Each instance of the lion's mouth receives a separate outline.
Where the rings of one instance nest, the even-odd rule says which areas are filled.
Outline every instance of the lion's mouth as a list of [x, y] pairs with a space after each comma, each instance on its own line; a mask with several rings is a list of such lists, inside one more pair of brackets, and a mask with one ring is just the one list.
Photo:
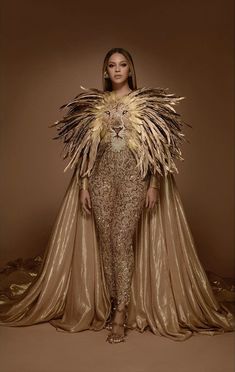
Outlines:
[[114, 138], [118, 138], [122, 139], [123, 137], [118, 134], [117, 133], [114, 137]]

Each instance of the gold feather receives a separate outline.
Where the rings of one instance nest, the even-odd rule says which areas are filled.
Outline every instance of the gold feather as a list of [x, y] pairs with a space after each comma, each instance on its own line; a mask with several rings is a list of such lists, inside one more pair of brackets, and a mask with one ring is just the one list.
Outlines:
[[179, 173], [174, 162], [175, 159], [184, 160], [180, 148], [182, 142], [186, 140], [183, 131], [183, 124], [189, 125], [182, 122], [181, 117], [173, 107], [186, 97], [178, 97], [171, 93], [167, 93], [168, 89], [143, 87], [135, 90], [123, 97], [117, 97], [114, 92], [103, 92], [93, 88], [89, 89], [81, 86], [83, 92], [79, 94], [71, 101], [60, 107], [68, 110], [66, 114], [62, 119], [55, 122], [51, 127], [56, 127], [58, 134], [54, 139], [62, 139], [64, 143], [64, 158], [70, 157], [70, 161], [64, 170], [65, 171], [69, 168], [77, 167], [81, 177], [90, 175], [96, 159], [100, 143], [107, 133], [108, 127], [107, 115], [108, 113], [112, 116], [115, 105], [119, 104], [126, 108], [128, 112], [128, 121], [126, 128], [127, 143], [136, 160], [136, 165], [139, 170], [142, 177], [145, 177], [149, 171], [154, 174], [158, 173], [166, 175], [173, 172]]

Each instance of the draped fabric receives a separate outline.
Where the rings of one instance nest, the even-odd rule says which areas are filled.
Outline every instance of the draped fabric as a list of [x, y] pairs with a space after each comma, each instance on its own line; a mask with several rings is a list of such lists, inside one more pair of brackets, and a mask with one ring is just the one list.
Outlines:
[[[235, 330], [234, 316], [229, 309], [217, 300], [205, 271], [199, 259], [191, 231], [187, 221], [181, 200], [173, 174], [161, 178], [160, 199], [152, 213], [144, 208], [137, 226], [133, 241], [135, 265], [131, 289], [131, 299], [128, 310], [128, 327], [142, 332], [147, 329], [157, 335], [161, 335], [177, 341], [185, 340], [195, 333], [212, 335]], [[108, 318], [111, 308], [99, 254], [99, 248], [93, 214], [85, 217], [81, 212], [77, 180], [74, 172], [66, 192], [42, 259], [32, 261], [22, 276], [16, 265], [4, 269], [1, 274], [0, 325], [11, 326], [24, 326], [48, 321], [59, 331], [77, 332], [85, 330], [102, 330]]]

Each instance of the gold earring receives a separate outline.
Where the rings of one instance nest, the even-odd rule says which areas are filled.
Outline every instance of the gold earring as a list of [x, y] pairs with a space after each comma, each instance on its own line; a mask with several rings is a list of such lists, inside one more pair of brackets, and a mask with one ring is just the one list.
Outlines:
[[106, 71], [104, 73], [104, 77], [105, 79], [109, 78], [109, 77]]

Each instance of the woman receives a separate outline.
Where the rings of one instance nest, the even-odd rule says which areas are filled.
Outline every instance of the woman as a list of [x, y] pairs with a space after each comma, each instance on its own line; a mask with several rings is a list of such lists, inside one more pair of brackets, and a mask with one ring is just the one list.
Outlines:
[[[147, 208], [152, 209], [157, 201], [157, 176], [152, 175], [150, 181], [146, 179], [142, 180], [136, 169], [136, 161], [128, 147], [123, 146], [122, 152], [118, 147], [118, 151], [110, 141], [109, 146], [105, 145], [105, 151], [100, 148], [101, 157], [97, 156], [95, 168], [88, 182], [88, 177], [83, 178], [80, 196], [82, 207], [85, 213], [89, 213], [92, 205], [99, 236], [100, 245], [106, 280], [108, 285], [110, 296], [115, 309], [113, 316], [112, 326], [108, 341], [113, 342], [124, 341], [125, 316], [130, 298], [130, 290], [134, 261], [132, 241], [139, 217], [145, 203]], [[136, 82], [133, 62], [129, 53], [117, 48], [108, 52], [103, 65], [104, 83], [104, 90], [115, 92], [117, 99], [126, 95], [136, 88]], [[121, 128], [117, 121], [117, 126], [114, 130], [115, 137], [121, 138]], [[87, 189], [90, 182], [90, 193]]]
[[184, 98], [169, 94], [163, 89], [137, 88], [133, 61], [128, 52], [121, 48], [113, 48], [107, 54], [103, 64], [104, 92], [93, 89], [80, 94], [72, 101], [63, 106], [69, 110], [62, 120], [55, 123], [58, 129], [58, 138], [63, 138], [65, 145], [65, 157], [70, 156], [71, 160], [67, 166], [75, 169], [52, 232], [44, 257], [34, 278], [25, 282], [20, 288], [21, 292], [17, 294], [14, 286], [8, 287], [1, 299], [2, 314], [0, 324], [13, 326], [27, 325], [48, 321], [59, 330], [77, 332], [87, 329], [99, 330], [106, 326], [109, 330], [107, 341], [114, 344], [125, 341], [127, 328], [143, 331], [148, 328], [155, 334], [166, 336], [174, 340], [185, 340], [194, 333], [213, 334], [234, 330], [234, 318], [227, 308], [217, 302], [204, 270], [198, 258], [193, 240], [172, 173], [177, 170], [173, 159], [182, 159], [179, 145], [183, 141], [182, 122], [172, 106]]

